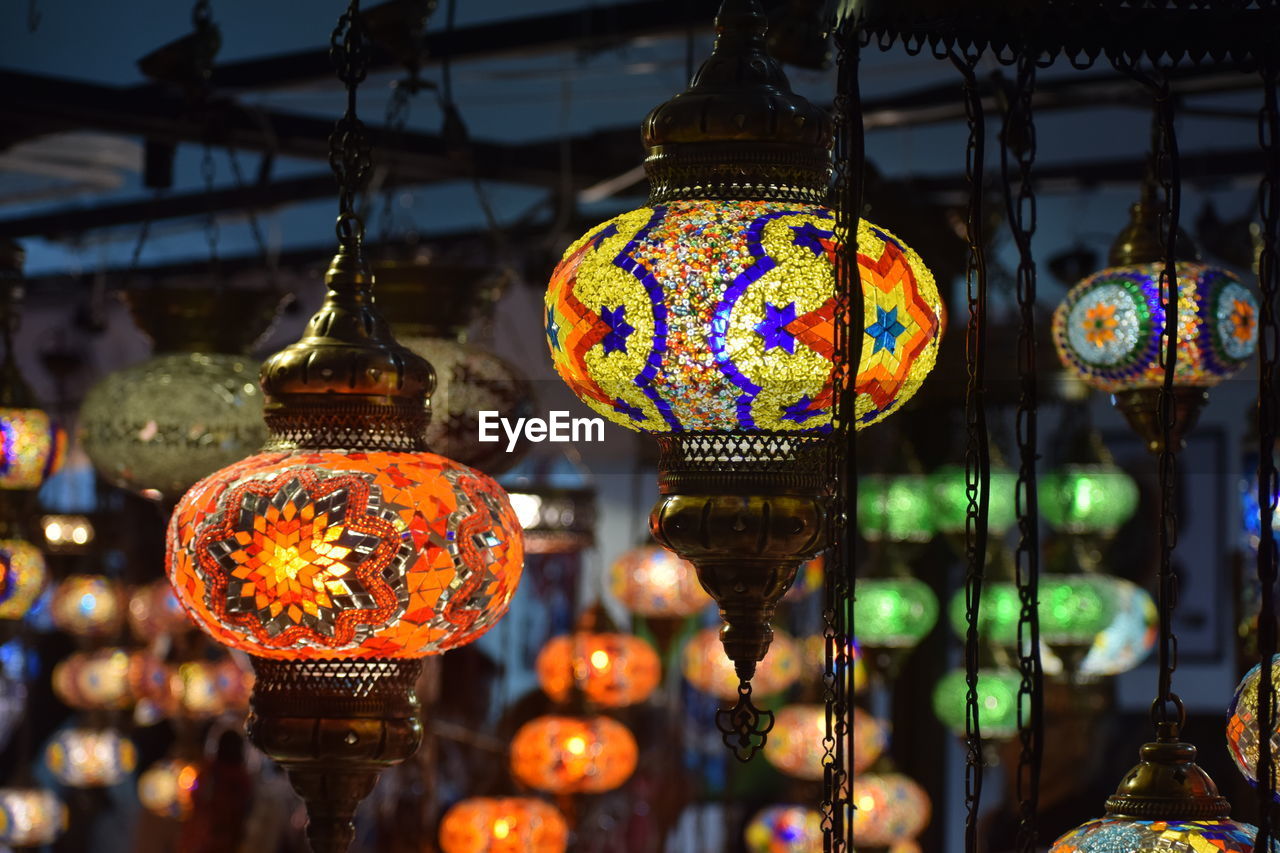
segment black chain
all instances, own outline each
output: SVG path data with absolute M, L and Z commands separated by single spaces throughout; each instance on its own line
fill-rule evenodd
M 1269 851 L 1274 834 L 1271 818 L 1275 792 L 1274 761 L 1270 737 L 1276 726 L 1273 661 L 1277 646 L 1275 600 L 1277 569 L 1277 543 L 1270 532 L 1277 505 L 1277 472 L 1274 455 L 1277 432 L 1277 360 L 1280 356 L 1280 319 L 1277 315 L 1277 295 L 1280 285 L 1280 109 L 1277 103 L 1277 79 L 1280 69 L 1273 61 L 1263 68 L 1264 102 L 1258 118 L 1259 143 L 1267 160 L 1259 192 L 1259 208 L 1262 225 L 1262 244 L 1257 265 L 1261 300 L 1258 334 L 1259 368 L 1258 434 L 1259 442 L 1258 495 L 1261 527 L 1257 557 L 1257 574 L 1260 586 L 1260 608 L 1258 620 L 1258 643 L 1260 662 L 1258 705 L 1259 748 L 1256 769 L 1259 818 L 1255 849 Z
M 983 779 L 983 760 L 978 695 L 980 640 L 978 628 L 987 549 L 990 476 L 990 452 L 985 403 L 985 373 L 987 306 L 987 275 L 983 230 L 983 206 L 985 143 L 985 113 L 974 71 L 982 53 L 975 52 L 964 55 L 952 53 L 951 58 L 963 77 L 966 112 L 969 133 L 966 151 L 966 175 L 969 192 L 966 237 L 968 244 L 966 287 L 969 317 L 966 333 L 966 358 L 967 384 L 965 398 L 966 436 L 966 482 L 967 496 L 965 548 L 966 552 L 965 598 L 967 627 L 964 653 L 967 690 L 966 695 L 965 852 L 974 853 L 978 850 L 977 832 Z
M 346 112 L 336 123 L 329 140 L 330 150 L 329 162 L 339 186 L 339 214 L 335 229 L 341 246 L 348 250 L 358 249 L 364 239 L 364 225 L 355 210 L 357 196 L 365 186 L 372 170 L 371 146 L 363 124 L 357 116 L 357 89 L 368 73 L 370 46 L 360 14 L 359 0 L 350 0 L 347 11 L 340 17 L 331 37 L 330 55 L 338 78 L 347 88 Z
M 1043 673 L 1040 649 L 1039 595 L 1039 536 L 1036 467 L 1038 449 L 1035 309 L 1037 279 L 1032 247 L 1038 212 L 1030 173 L 1036 156 L 1036 133 L 1032 103 L 1036 73 L 1035 57 L 1024 48 L 1017 57 L 1016 79 L 1002 128 L 1001 169 L 1009 226 L 1020 256 L 1015 279 L 1020 318 L 1016 353 L 1020 383 L 1015 426 L 1019 463 L 1015 500 L 1019 538 L 1015 552 L 1015 577 L 1020 603 L 1018 630 L 1019 669 L 1018 712 L 1020 751 L 1015 790 L 1019 813 L 1018 853 L 1036 853 L 1038 837 L 1038 806 L 1043 744 Z M 1017 157 L 1018 173 L 1015 194 L 1009 154 Z

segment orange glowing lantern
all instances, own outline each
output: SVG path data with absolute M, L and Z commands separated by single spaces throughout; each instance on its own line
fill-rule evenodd
M 610 569 L 610 584 L 614 596 L 633 613 L 643 616 L 664 618 L 688 616 L 702 609 L 712 601 L 711 597 L 702 587 L 693 564 L 657 545 L 648 545 L 631 549 L 618 558 Z
M 638 749 L 632 733 L 622 724 L 606 716 L 577 717 L 543 715 L 520 727 L 512 741 L 510 759 L 511 773 L 516 780 L 534 789 L 554 794 L 600 793 L 615 789 L 628 780 L 636 768 Z
M 693 635 L 685 647 L 682 658 L 682 666 L 685 677 L 698 690 L 721 699 L 734 700 L 739 696 L 738 686 L 740 680 L 735 670 L 733 661 L 726 655 L 717 628 L 706 628 Z M 784 631 L 774 629 L 773 641 L 764 658 L 758 663 L 753 682 L 754 692 L 761 695 L 770 695 L 783 691 L 796 682 L 801 670 L 801 656 L 794 639 Z
M 563 853 L 567 849 L 568 827 L 564 818 L 554 806 L 538 798 L 474 798 L 461 801 L 449 809 L 441 820 L 440 847 L 443 853 Z
M 661 663 L 653 647 L 641 638 L 628 634 L 579 631 L 572 634 L 554 637 L 546 643 L 538 655 L 535 666 L 540 686 L 553 701 L 562 702 L 568 700 L 576 688 L 588 702 L 602 707 L 622 707 L 642 702 L 655 690 L 661 678 Z
M 183 820 L 190 816 L 194 806 L 194 798 L 199 782 L 199 769 L 195 763 L 178 759 L 163 759 L 150 767 L 139 776 L 137 787 L 138 798 L 144 808 L 156 815 L 173 819 Z
M 769 762 L 785 773 L 802 779 L 821 780 L 824 775 L 824 741 L 826 737 L 826 707 L 819 704 L 797 704 L 784 707 L 777 714 L 773 730 L 764 748 L 764 755 Z M 871 766 L 884 750 L 888 740 L 886 727 L 871 715 L 853 708 L 853 726 L 852 773 L 859 773 Z

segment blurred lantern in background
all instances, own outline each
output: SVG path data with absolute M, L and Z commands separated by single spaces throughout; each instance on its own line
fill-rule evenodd
M 52 688 L 59 699 L 70 707 L 83 710 L 126 708 L 134 702 L 130 681 L 130 654 L 122 648 L 106 648 L 86 652 L 75 652 L 55 665 L 52 674 Z
M 164 579 L 134 588 L 129 598 L 129 624 L 135 636 L 141 641 L 150 642 L 161 636 L 183 633 L 197 627 L 182 606 L 172 586 Z
M 21 722 L 26 709 L 28 692 L 26 684 L 6 673 L 0 672 L 0 752 L 8 746 L 11 737 Z
M 443 853 L 565 853 L 568 842 L 568 827 L 564 818 L 554 806 L 539 799 L 528 797 L 505 798 L 470 798 L 456 803 L 445 813 L 440 826 L 440 848 Z
M 916 474 L 898 475 L 868 475 L 859 478 L 857 516 L 859 530 L 867 541 L 909 542 L 918 543 L 929 541 L 938 530 L 939 513 L 935 512 L 930 481 L 925 476 Z
M 596 493 L 594 488 L 562 488 L 534 483 L 511 485 L 508 494 L 511 504 L 524 532 L 526 554 L 532 555 L 577 553 L 591 547 L 594 543 Z
M 1088 465 L 1071 464 L 1056 468 L 1041 475 L 1038 484 L 1039 509 L 1046 521 L 1056 530 L 1071 534 L 1112 535 L 1132 517 L 1138 506 L 1139 493 L 1137 484 L 1129 474 L 1114 464 L 1098 464 Z
M 757 813 L 748 824 L 745 833 L 746 848 L 752 853 L 821 853 L 823 847 L 822 814 L 814 809 L 796 805 L 768 807 Z
M 1084 677 L 1114 676 L 1133 669 L 1145 661 L 1154 647 L 1157 637 L 1157 622 L 1158 614 L 1155 602 L 1145 589 L 1125 579 L 1100 574 L 1099 579 L 1112 587 L 1113 617 L 1107 627 L 1097 634 L 1091 647 L 1080 665 L 1079 674 Z
M 644 617 L 668 618 L 688 616 L 706 607 L 713 600 L 700 584 L 693 564 L 660 546 L 648 545 L 631 549 L 620 556 L 610 567 L 610 588 L 614 596 L 631 612 Z
M 43 532 L 45 549 L 53 553 L 77 553 L 85 551 L 93 542 L 96 532 L 92 522 L 87 515 L 58 514 L 41 516 L 40 525 Z
M 21 620 L 32 607 L 44 589 L 47 576 L 45 559 L 36 547 L 20 539 L 0 539 L 0 574 L 4 575 L 0 581 L 0 620 Z
M 138 760 L 133 742 L 111 729 L 72 727 L 57 732 L 45 748 L 45 764 L 58 781 L 70 787 L 83 788 L 112 786 L 120 782 L 135 769 Z
M 224 291 L 187 288 L 151 288 L 143 295 L 126 295 L 134 320 L 154 344 L 154 356 L 143 362 L 108 374 L 88 392 L 80 409 L 78 428 L 81 445 L 102 477 L 115 485 L 154 500 L 174 501 L 202 477 L 258 451 L 267 435 L 262 419 L 263 397 L 258 384 L 258 363 L 243 355 L 271 324 L 282 298 L 272 290 L 237 290 L 232 298 Z
M 801 639 L 802 680 L 819 679 L 825 673 L 827 640 L 822 634 L 812 634 Z M 845 659 L 854 666 L 852 685 L 855 693 L 861 692 L 867 685 L 868 680 L 867 669 L 861 647 L 856 640 L 852 640 Z M 840 662 L 837 657 L 833 662 L 833 667 L 839 668 Z
M 590 703 L 607 708 L 622 707 L 642 702 L 654 691 L 661 679 L 661 663 L 652 646 L 641 638 L 629 634 L 580 631 L 571 634 L 552 637 L 539 652 L 535 665 L 539 685 L 554 702 L 566 702 L 578 691 Z
M 184 820 L 190 816 L 194 807 L 194 798 L 199 786 L 199 767 L 193 762 L 169 758 L 156 762 L 138 776 L 137 793 L 140 804 L 148 811 L 158 816 L 176 820 Z
M 1238 684 L 1228 710 L 1226 737 L 1228 749 L 1238 769 L 1252 785 L 1258 784 L 1257 768 L 1260 739 L 1259 722 L 1259 703 L 1260 665 L 1255 665 Z M 1270 737 L 1273 754 L 1280 752 L 1280 722 L 1277 722 L 1270 733 Z M 1280 787 L 1280 767 L 1273 767 L 1273 775 L 1277 784 L 1272 787 L 1273 792 Z M 1273 690 L 1280 704 L 1280 683 L 1273 683 Z M 1276 655 L 1273 665 L 1280 666 L 1280 655 Z M 1280 803 L 1280 794 L 1276 794 L 1276 799 Z
M 796 602 L 823 590 L 825 581 L 825 555 L 820 555 L 802 564 L 792 585 L 782 599 L 787 602 Z
M 969 503 L 966 469 L 962 466 L 950 464 L 939 468 L 928 477 L 931 496 L 930 511 L 938 532 L 949 535 L 963 534 L 966 528 Z M 993 465 L 991 470 L 988 509 L 988 531 L 994 535 L 1001 535 L 1012 527 L 1015 521 L 1015 489 L 1018 475 L 1005 467 Z
M 890 847 L 914 840 L 928 824 L 931 813 L 931 803 L 925 791 L 911 778 L 896 772 L 872 772 L 856 777 L 853 782 L 852 801 L 855 808 L 852 814 L 853 836 L 858 847 Z
M 914 647 L 931 631 L 937 620 L 938 604 L 936 596 L 928 584 L 915 578 L 905 576 L 882 578 L 872 577 L 860 578 L 855 581 L 856 594 L 854 623 L 857 627 L 859 642 L 869 649 L 898 649 Z
M 684 677 L 698 690 L 720 699 L 731 700 L 737 698 L 739 680 L 732 661 L 726 656 L 716 628 L 705 628 L 692 635 L 685 646 L 681 660 Z M 753 683 L 754 691 L 767 697 L 784 691 L 797 681 L 801 673 L 800 651 L 792 637 L 784 631 L 775 628 L 774 638 L 766 655 L 758 664 Z
M 53 843 L 67 827 L 68 815 L 67 808 L 52 790 L 30 787 L 0 787 L 0 843 L 16 847 L 39 847 Z
M 1014 736 L 1018 730 L 1018 696 L 1021 683 L 1021 673 L 1009 667 L 983 667 L 978 670 L 977 699 L 981 735 L 987 740 L 1001 740 Z M 935 687 L 933 695 L 933 709 L 939 721 L 951 731 L 962 738 L 966 732 L 966 719 L 967 673 L 962 669 L 955 669 L 945 674 Z
M 104 575 L 88 574 L 70 575 L 55 586 L 50 603 L 50 612 L 54 625 L 59 629 L 78 637 L 106 637 L 114 634 L 121 628 L 127 609 L 124 590 L 120 583 Z
M 636 768 L 638 753 L 636 742 L 630 730 L 612 718 L 597 715 L 588 717 L 541 716 L 523 725 L 516 733 L 511 743 L 510 767 L 513 778 L 531 788 L 553 794 L 603 793 L 619 787 L 629 779 Z
M 827 732 L 825 706 L 818 704 L 796 704 L 783 707 L 777 713 L 773 731 L 764 748 L 765 758 L 774 766 L 783 772 L 798 778 L 817 781 L 824 777 L 824 742 Z M 852 748 L 850 756 L 853 773 L 857 774 L 874 764 L 888 744 L 888 732 L 885 725 L 868 713 L 855 707 L 852 713 Z

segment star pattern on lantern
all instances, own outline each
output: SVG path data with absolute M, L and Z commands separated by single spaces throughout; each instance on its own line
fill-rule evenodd
M 907 328 L 897 318 L 897 306 L 887 310 L 881 306 L 877 306 L 877 321 L 866 329 L 866 333 L 874 340 L 873 354 L 885 349 L 891 353 L 895 353 L 898 339 Z
M 819 229 L 811 222 L 807 222 L 799 226 L 790 226 L 794 233 L 793 241 L 795 245 L 810 249 L 815 257 L 819 257 L 825 252 L 831 252 L 833 248 L 832 239 L 835 233 L 829 230 Z
M 1230 319 L 1232 334 L 1239 342 L 1246 343 L 1252 340 L 1256 331 L 1256 315 L 1255 306 L 1243 299 L 1233 299 Z
M 601 341 L 606 355 L 615 352 L 627 353 L 626 340 L 636 330 L 625 319 L 626 305 L 620 305 L 612 309 L 601 306 L 600 317 L 602 323 L 609 329 Z
M 764 340 L 765 352 L 779 347 L 789 354 L 795 354 L 795 336 L 787 327 L 796 320 L 796 303 L 794 301 L 780 307 L 768 302 L 764 304 L 766 318 L 754 327 Z
M 1082 325 L 1087 340 L 1096 346 L 1100 346 L 1111 341 L 1115 338 L 1115 330 L 1118 324 L 1116 317 L 1116 306 L 1112 304 L 1100 303 L 1087 309 Z
M 599 250 L 605 239 L 612 236 L 616 236 L 619 232 L 616 224 L 611 224 L 599 230 L 593 237 L 591 241 L 594 249 Z
M 561 347 L 559 337 L 560 327 L 556 320 L 555 311 L 554 307 L 548 307 L 546 313 L 546 333 L 550 342 L 552 347 L 558 351 Z

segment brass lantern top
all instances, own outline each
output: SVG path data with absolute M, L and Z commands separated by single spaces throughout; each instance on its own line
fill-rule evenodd
M 1219 792 L 1214 782 L 1205 771 L 1196 764 L 1196 747 L 1171 735 L 1143 745 L 1140 752 L 1142 761 L 1128 772 L 1106 804 L 1107 816 L 1142 820 L 1193 821 L 1230 819 L 1230 804 Z
M 780 64 L 766 53 L 765 40 L 768 21 L 758 0 L 724 0 L 716 19 L 717 43 L 695 76 L 689 89 L 652 110 L 643 122 L 642 135 L 648 154 L 644 166 L 650 179 L 650 204 L 687 199 L 769 200 L 825 203 L 829 188 L 834 128 L 828 112 L 793 92 Z

